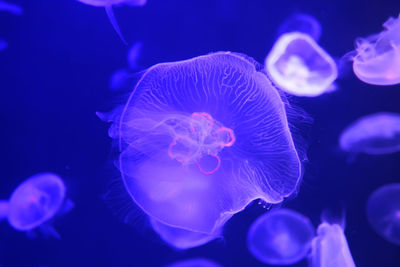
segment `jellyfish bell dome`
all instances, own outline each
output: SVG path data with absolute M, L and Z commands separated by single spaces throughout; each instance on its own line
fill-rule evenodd
M 157 64 L 145 71 L 122 110 L 117 108 L 117 113 L 106 116 L 100 114 L 101 119 L 114 122 L 109 131 L 110 136 L 118 140 L 120 149 L 119 167 L 125 187 L 134 202 L 150 217 L 167 226 L 212 236 L 232 216 L 243 209 L 252 201 L 259 198 L 269 203 L 279 203 L 295 192 L 302 177 L 302 164 L 291 133 L 286 114 L 286 104 L 268 78 L 254 62 L 246 56 L 228 52 L 219 52 L 178 62 Z
M 248 248 L 252 255 L 264 263 L 275 265 L 288 265 L 296 263 L 306 257 L 311 247 L 311 242 L 315 234 L 314 228 L 309 219 L 301 214 L 292 210 L 286 209 L 279 209 L 279 210 L 268 212 L 258 218 L 251 226 L 248 232 L 247 241 Z
M 400 114 L 385 112 L 378 113 L 372 114 L 360 118 L 345 129 L 340 136 L 339 142 L 340 146 L 344 151 L 358 153 L 362 152 L 368 154 L 377 155 L 393 153 L 400 151 Z
M 392 85 L 400 83 L 400 32 L 400 16 L 397 18 L 390 17 L 383 25 L 385 29 L 381 33 L 375 34 L 366 38 L 358 38 L 356 41 L 356 54 L 353 60 L 353 69 L 356 76 L 365 83 L 376 85 Z
M 314 97 L 333 90 L 334 88 L 333 82 L 337 79 L 338 73 L 336 64 L 329 54 L 318 45 L 309 35 L 299 32 L 291 32 L 282 35 L 275 43 L 272 49 L 266 58 L 265 63 L 266 70 L 278 87 L 287 93 L 298 96 Z
M 36 228 L 53 217 L 58 211 L 64 202 L 65 194 L 65 187 L 61 178 L 54 174 L 50 173 L 40 173 L 29 178 L 19 185 L 12 194 L 9 200 L 8 215 L 8 219 L 9 223 L 15 230 L 26 231 Z
M 372 193 L 368 199 L 366 208 L 368 221 L 376 233 L 382 237 L 389 242 L 396 245 L 400 245 L 400 183 L 393 184 L 388 184 L 381 187 L 376 190 Z

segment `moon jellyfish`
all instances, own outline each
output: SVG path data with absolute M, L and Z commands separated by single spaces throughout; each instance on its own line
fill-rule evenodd
M 344 234 L 341 226 L 337 224 L 330 224 L 326 222 L 322 222 L 319 226 L 317 230 L 317 236 L 313 239 L 312 244 L 312 251 L 309 259 L 311 267 L 356 267 L 354 262 L 348 246 L 346 238 Z
M 381 113 L 377 113 L 365 116 L 357 120 L 344 130 L 339 139 L 340 147 L 345 151 L 357 153 L 376 154 L 374 155 L 394 153 L 400 151 L 400 115 L 395 113 L 383 112 Z
M 117 111 L 108 117 L 101 114 L 102 119 L 114 122 L 109 131 L 110 136 L 119 140 L 120 148 L 119 167 L 126 189 L 136 204 L 154 220 L 174 229 L 181 229 L 202 235 L 214 236 L 229 218 L 246 207 L 254 199 L 261 199 L 269 203 L 278 203 L 295 192 L 302 176 L 301 161 L 295 147 L 289 127 L 284 102 L 278 92 L 272 85 L 264 73 L 256 69 L 255 62 L 245 56 L 228 52 L 219 52 L 179 62 L 158 64 L 145 71 L 129 98 L 121 114 Z
M 19 231 L 29 231 L 38 227 L 44 232 L 59 238 L 58 234 L 50 225 L 45 223 L 54 217 L 62 209 L 71 208 L 71 203 L 65 202 L 65 186 L 61 178 L 54 174 L 50 173 L 42 173 L 33 176 L 27 179 L 16 188 L 8 201 L 0 201 L 0 218 L 7 218 L 10 225 L 15 229 Z M 64 206 L 65 203 L 68 205 Z
M 202 258 L 194 258 L 196 259 L 192 259 L 180 261 L 169 265 L 166 267 L 221 267 L 220 265 L 208 259 Z
M 306 257 L 311 247 L 311 243 L 316 231 L 308 218 L 295 211 L 287 209 L 280 209 L 266 213 L 259 217 L 251 226 L 248 232 L 247 241 L 248 248 L 252 255 L 262 262 L 273 265 L 288 265 L 296 263 Z
M 327 52 L 322 49 L 309 35 L 298 32 L 285 33 L 277 40 L 265 61 L 266 70 L 279 88 L 290 94 L 298 96 L 314 97 L 333 90 L 334 86 L 333 83 L 338 74 L 337 67 L 334 61 Z
M 391 184 L 385 185 L 379 188 L 371 194 L 367 202 L 367 208 L 366 208 L 368 220 L 375 232 L 389 242 L 400 246 L 400 182 L 395 184 Z
M 15 15 L 22 15 L 23 11 L 21 7 L 18 5 L 10 3 L 3 1 L 0 0 L 0 11 L 6 11 Z
M 308 35 L 316 41 L 318 41 L 320 37 L 321 33 L 321 26 L 317 19 L 311 15 L 299 13 L 292 16 L 291 16 L 284 21 L 279 28 L 279 36 L 285 33 L 296 32 L 298 32 L 303 33 Z
M 383 24 L 384 30 L 380 33 L 364 38 L 358 38 L 356 41 L 356 48 L 355 55 L 353 59 L 353 69 L 356 76 L 362 81 L 369 84 L 378 85 L 392 85 L 400 83 L 400 14 L 398 18 L 391 17 Z
M 80 2 L 89 5 L 99 7 L 104 7 L 106 11 L 106 13 L 114 29 L 122 41 L 126 44 L 128 44 L 127 43 L 123 36 L 121 32 L 113 11 L 113 6 L 127 5 L 132 6 L 144 6 L 147 2 L 147 0 L 77 0 Z

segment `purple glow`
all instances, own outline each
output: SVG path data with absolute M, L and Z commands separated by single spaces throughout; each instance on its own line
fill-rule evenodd
M 332 58 L 308 35 L 298 32 L 293 32 L 282 35 L 276 42 L 267 57 L 265 62 L 266 70 L 278 87 L 287 93 L 299 96 L 314 97 L 333 90 L 334 86 L 333 83 L 338 74 L 336 65 Z
M 287 209 L 279 209 L 279 210 L 268 212 L 258 218 L 251 226 L 248 233 L 247 242 L 248 248 L 252 255 L 262 262 L 273 265 L 288 265 L 296 263 L 306 257 L 311 247 L 311 242 L 315 234 L 313 226 L 308 218 L 294 211 Z
M 8 220 L 10 224 L 14 229 L 22 231 L 30 230 L 39 226 L 53 217 L 58 211 L 64 202 L 65 194 L 65 187 L 60 177 L 51 173 L 41 173 L 29 178 L 19 185 L 12 194 L 9 200 L 9 205 Z
M 121 174 L 127 190 L 136 204 L 155 220 L 171 227 L 213 236 L 232 215 L 242 210 L 252 201 L 259 198 L 269 203 L 278 203 L 295 191 L 302 175 L 301 163 L 293 142 L 286 116 L 285 106 L 278 92 L 272 85 L 264 73 L 256 70 L 253 62 L 240 55 L 228 52 L 220 52 L 179 62 L 158 64 L 146 71 L 136 86 L 121 114 L 118 108 L 115 114 L 99 116 L 105 120 L 114 122 L 109 132 L 110 136 L 119 140 L 121 152 L 119 160 Z
M 353 68 L 354 72 L 359 79 L 366 83 L 376 85 L 392 85 L 400 83 L 400 16 L 397 18 L 390 17 L 383 25 L 385 30 L 377 34 L 364 38 L 358 38 L 356 41 L 356 55 L 353 59 Z
M 368 154 L 377 154 L 375 155 L 393 153 L 400 151 L 400 115 L 395 113 L 382 112 L 365 116 L 357 120 L 344 130 L 339 139 L 340 147 L 345 151 L 358 153 L 360 152 Z
M 192 259 L 180 261 L 169 265 L 166 267 L 220 267 L 222 266 L 208 259 L 202 258 L 194 258 L 196 259 Z
M 309 257 L 311 267 L 356 267 L 354 262 L 348 246 L 346 238 L 341 227 L 337 224 L 331 224 L 324 222 L 319 225 L 317 232 L 317 237 L 314 238 L 312 242 L 312 252 L 310 258 Z
M 376 233 L 392 244 L 400 245 L 400 183 L 392 184 L 385 185 L 379 188 L 372 193 L 368 199 L 366 211 L 367 211 L 367 217 L 370 224 Z
M 321 26 L 317 19 L 311 15 L 299 13 L 289 17 L 282 23 L 279 29 L 279 35 L 292 32 L 298 32 L 306 34 L 312 38 L 317 42 L 319 40 L 321 33 Z

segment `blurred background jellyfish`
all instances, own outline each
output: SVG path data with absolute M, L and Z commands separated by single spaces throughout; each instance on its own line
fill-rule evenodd
M 0 0 L 0 11 L 6 11 L 12 14 L 17 15 L 22 15 L 23 11 L 21 7 L 19 5 L 15 4 Z
M 336 64 L 329 54 L 318 45 L 314 39 L 307 34 L 299 32 L 290 32 L 282 35 L 275 43 L 272 49 L 266 58 L 265 63 L 266 70 L 278 87 L 286 92 L 297 96 L 314 97 L 335 89 L 333 83 L 336 80 L 338 73 Z
M 383 24 L 384 30 L 380 33 L 364 38 L 358 38 L 356 41 L 356 54 L 353 59 L 353 69 L 356 76 L 362 81 L 369 84 L 378 85 L 392 85 L 400 83 L 400 16 L 396 18 L 391 17 Z
M 308 218 L 295 211 L 287 209 L 279 209 L 279 210 L 268 212 L 259 217 L 251 226 L 248 232 L 247 241 L 248 248 L 252 255 L 264 263 L 275 265 L 288 265 L 293 264 L 305 258 L 309 252 L 311 247 L 311 242 L 315 235 L 314 227 Z
M 0 218 L 6 218 L 11 226 L 18 231 L 28 231 L 39 228 L 44 235 L 51 235 L 57 238 L 60 238 L 59 234 L 56 232 L 48 222 L 52 218 L 61 211 L 64 213 L 68 211 L 72 208 L 72 203 L 69 201 L 65 201 L 65 185 L 59 176 L 51 173 L 40 173 L 29 178 L 19 185 L 14 191 L 8 201 L 4 200 L 0 202 Z
M 105 7 L 106 13 L 114 29 L 122 41 L 126 44 L 127 44 L 127 42 L 123 36 L 121 32 L 120 28 L 114 14 L 113 10 L 113 6 L 127 5 L 132 6 L 144 6 L 147 2 L 147 0 L 76 0 L 78 1 L 85 4 L 93 6 L 101 7 Z
M 344 234 L 343 229 L 339 224 L 331 224 L 327 222 L 322 222 L 319 226 L 317 230 L 317 236 L 313 239 L 312 244 L 312 249 L 311 254 L 309 258 L 310 266 L 313 267 L 355 267 L 355 264 L 349 249 L 346 238 Z
M 395 184 L 391 184 L 385 185 L 379 188 L 372 193 L 368 199 L 366 208 L 368 221 L 377 234 L 379 235 L 389 242 L 396 245 L 400 245 L 400 182 Z
M 0 38 L 0 51 L 6 49 L 8 45 L 8 43 L 4 40 Z
M 278 33 L 279 36 L 286 33 L 294 32 L 298 32 L 306 34 L 317 42 L 319 40 L 321 33 L 321 26 L 316 18 L 308 14 L 299 13 L 289 17 L 283 22 L 279 28 Z
M 202 258 L 195 258 L 193 259 L 185 260 L 177 262 L 174 263 L 167 266 L 168 267 L 220 267 L 222 266 L 213 261 L 208 259 Z
M 126 189 L 137 205 L 157 223 L 155 229 L 164 239 L 174 240 L 166 236 L 169 231 L 160 230 L 160 225 L 166 226 L 170 229 L 190 231 L 202 236 L 218 237 L 218 233 L 228 219 L 236 213 L 242 210 L 255 199 L 261 199 L 269 203 L 279 203 L 296 191 L 302 176 L 302 165 L 289 128 L 284 102 L 265 74 L 257 70 L 255 62 L 245 56 L 228 52 L 219 52 L 179 62 L 157 64 L 146 71 L 137 84 L 129 98 L 121 114 L 118 111 L 107 118 L 103 114 L 100 118 L 114 122 L 109 131 L 110 136 L 119 140 L 120 148 L 119 167 Z
M 348 152 L 359 153 L 374 154 L 376 155 L 394 153 L 400 151 L 400 115 L 395 113 L 383 112 L 365 116 L 359 119 L 346 128 L 341 135 L 339 141 L 341 149 Z

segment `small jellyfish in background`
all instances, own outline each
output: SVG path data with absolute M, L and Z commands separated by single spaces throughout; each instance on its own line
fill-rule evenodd
M 4 219 L 6 218 L 11 226 L 18 231 L 28 231 L 39 228 L 44 235 L 51 235 L 57 238 L 60 238 L 59 234 L 53 229 L 51 225 L 47 222 L 60 212 L 64 213 L 69 211 L 72 207 L 72 202 L 64 199 L 66 190 L 63 181 L 57 175 L 50 173 L 40 173 L 29 178 L 19 185 L 14 191 L 8 201 L 4 200 L 0 201 L 0 218 Z
M 17 15 L 22 15 L 23 11 L 21 7 L 18 5 L 10 3 L 3 1 L 0 0 L 0 11 L 6 11 L 12 14 Z
M 298 32 L 306 34 L 316 41 L 318 41 L 320 37 L 321 33 L 321 26 L 317 19 L 313 16 L 306 14 L 300 13 L 289 17 L 283 22 L 279 28 L 278 33 L 279 36 L 286 33 L 294 32 Z
M 220 267 L 222 266 L 218 264 L 211 260 L 203 258 L 196 258 L 194 259 L 185 260 L 177 262 L 176 262 L 167 266 L 168 267 Z
M 247 241 L 247 246 L 252 255 L 264 263 L 274 265 L 288 265 L 293 264 L 305 258 L 309 252 L 311 247 L 311 242 L 315 235 L 315 231 L 313 226 L 308 218 L 297 212 L 289 209 L 279 209 L 279 210 L 268 212 L 259 217 L 251 226 L 248 232 Z
M 341 149 L 348 152 L 372 154 L 376 155 L 394 153 L 400 151 L 400 115 L 395 113 L 384 112 L 380 113 L 377 113 L 365 116 L 359 119 L 353 123 L 343 131 L 340 137 L 339 142 Z
M 265 62 L 266 70 L 278 87 L 287 93 L 298 96 L 314 97 L 333 90 L 334 86 L 333 82 L 336 80 L 338 73 L 336 64 L 329 54 L 320 47 L 309 35 L 299 32 L 293 32 L 284 34 L 277 40 L 272 49 L 266 58 Z
M 104 7 L 106 11 L 108 17 L 114 29 L 122 41 L 126 44 L 128 44 L 127 43 L 121 32 L 118 24 L 114 14 L 113 7 L 116 6 L 126 5 L 133 6 L 144 6 L 147 2 L 147 0 L 76 0 L 78 1 L 85 4 L 98 7 Z
M 125 187 L 136 204 L 155 221 L 176 230 L 184 230 L 202 236 L 214 236 L 229 218 L 246 207 L 252 200 L 259 199 L 269 203 L 279 203 L 296 191 L 302 176 L 301 151 L 297 151 L 290 130 L 286 113 L 288 105 L 263 72 L 256 69 L 256 63 L 246 56 L 228 52 L 219 52 L 179 62 L 157 64 L 146 71 L 137 84 L 123 109 L 109 115 L 98 115 L 104 120 L 113 122 L 109 132 L 110 136 L 118 140 L 120 147 L 119 167 Z
M 342 226 L 338 224 L 331 224 L 326 222 L 322 222 L 319 226 L 317 230 L 317 236 L 313 239 L 312 244 L 312 249 L 309 258 L 310 267 L 355 267 L 355 264 L 349 249 L 346 238 L 344 234 Z
M 392 85 L 400 83 L 400 14 L 398 18 L 390 17 L 382 26 L 386 29 L 380 33 L 364 38 L 358 38 L 356 41 L 356 49 L 354 53 L 356 54 L 353 58 L 353 69 L 356 76 L 362 81 L 369 84 L 378 85 Z
M 385 185 L 379 188 L 371 194 L 368 200 L 366 209 L 367 213 L 367 217 L 370 224 L 375 231 L 377 233 L 382 237 L 389 242 L 393 244 L 400 245 L 400 182 L 395 184 L 391 184 Z

